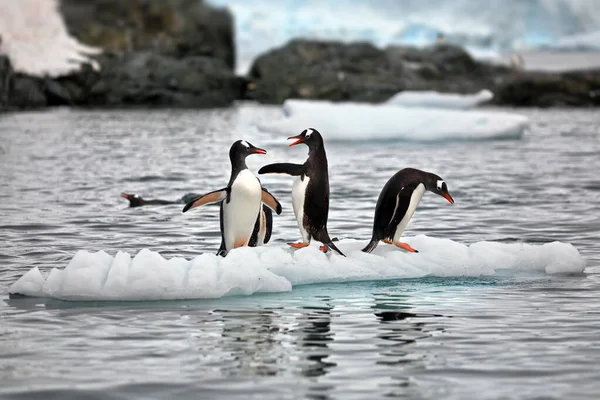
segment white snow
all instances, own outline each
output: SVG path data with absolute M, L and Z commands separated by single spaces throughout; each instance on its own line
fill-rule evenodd
M 258 128 L 265 131 L 283 134 L 297 131 L 299 126 L 313 126 L 326 136 L 328 140 L 353 140 L 396 139 L 418 141 L 463 140 L 480 140 L 520 138 L 529 124 L 528 118 L 521 115 L 498 111 L 475 111 L 406 107 L 385 104 L 343 103 L 334 103 L 326 101 L 296 100 L 286 100 L 283 105 L 283 114 L 280 119 L 258 122 Z
M 95 69 L 99 68 L 97 63 L 87 56 L 99 53 L 101 50 L 84 45 L 69 35 L 59 10 L 59 2 L 55 0 L 0 0 L 0 53 L 8 56 L 15 71 L 37 76 L 47 76 L 54 77 L 64 75 L 78 70 L 83 63 L 90 63 Z
M 474 94 L 442 93 L 435 91 L 404 91 L 395 95 L 386 102 L 386 104 L 407 107 L 441 108 L 446 109 L 466 109 L 474 107 L 493 98 L 493 93 L 486 89 Z
M 349 257 L 321 253 L 317 243 L 303 249 L 292 249 L 275 243 L 255 248 L 245 247 L 232 250 L 226 258 L 204 253 L 190 260 L 179 258 L 165 259 L 158 253 L 143 248 L 133 259 L 128 253 L 118 252 L 114 257 L 102 251 L 94 253 L 79 250 L 65 269 L 54 268 L 45 278 L 35 266 L 10 287 L 8 293 L 68 300 L 155 300 L 217 298 L 230 295 L 249 295 L 259 292 L 285 292 L 300 284 L 378 280 L 432 276 L 442 277 L 535 274 L 576 274 L 584 272 L 585 262 L 577 250 L 570 244 L 555 242 L 535 246 L 521 243 L 506 244 L 494 242 L 479 242 L 469 246 L 449 240 L 420 235 L 402 238 L 420 252 L 416 254 L 404 252 L 390 245 L 381 244 L 371 255 L 359 251 L 368 241 L 341 240 L 337 246 Z

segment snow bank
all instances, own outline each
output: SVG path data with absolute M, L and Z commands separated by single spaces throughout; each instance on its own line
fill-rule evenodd
M 133 258 L 126 253 L 118 252 L 114 257 L 102 251 L 94 253 L 79 250 L 65 269 L 54 268 L 46 278 L 37 267 L 30 270 L 9 288 L 9 293 L 69 300 L 152 300 L 217 298 L 229 295 L 248 295 L 259 292 L 285 292 L 300 284 L 378 280 L 432 276 L 444 277 L 493 275 L 499 273 L 516 275 L 520 274 L 543 273 L 547 274 L 582 273 L 586 263 L 572 245 L 556 242 L 538 245 L 479 242 L 468 246 L 446 239 L 440 239 L 419 235 L 405 240 L 420 252 L 416 254 L 404 252 L 390 245 L 381 244 L 371 255 L 360 251 L 367 241 L 341 240 L 338 245 L 348 257 L 320 252 L 317 244 L 298 250 L 273 244 L 254 248 L 246 247 L 232 250 L 226 258 L 204 253 L 189 261 L 182 258 L 165 259 L 160 254 L 144 249 Z
M 286 100 L 283 105 L 283 116 L 279 119 L 257 123 L 260 130 L 288 135 L 309 126 L 314 127 L 323 133 L 328 140 L 355 140 L 396 139 L 418 141 L 462 140 L 520 139 L 529 124 L 528 118 L 521 115 L 497 111 L 469 111 L 405 107 L 356 103 L 334 103 L 326 101 Z
M 432 108 L 455 109 L 465 109 L 474 107 L 493 98 L 493 93 L 486 89 L 474 94 L 441 93 L 436 91 L 404 91 L 395 95 L 386 102 L 387 105 L 394 105 L 406 107 L 419 107 Z
M 98 69 L 98 64 L 87 56 L 101 51 L 82 44 L 69 35 L 59 10 L 59 2 L 55 0 L 0 0 L 0 53 L 8 56 L 15 71 L 36 76 L 48 76 L 52 77 L 64 75 L 78 70 L 83 63 L 89 63 Z

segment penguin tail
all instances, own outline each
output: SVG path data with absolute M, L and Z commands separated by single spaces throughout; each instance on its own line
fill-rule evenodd
M 346 257 L 335 245 L 332 240 L 330 240 L 326 243 L 323 243 L 327 246 L 335 251 L 342 256 Z
M 379 242 L 380 241 L 376 239 L 372 239 L 366 247 L 362 249 L 363 252 L 370 253 L 376 248 Z

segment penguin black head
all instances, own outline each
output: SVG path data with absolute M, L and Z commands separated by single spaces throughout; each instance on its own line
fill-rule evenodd
M 454 201 L 448 191 L 447 185 L 442 178 L 437 175 L 432 173 L 428 173 L 426 178 L 423 183 L 424 183 L 427 190 L 439 195 L 445 198 L 449 203 L 454 204 Z
M 229 155 L 232 163 L 236 163 L 238 161 L 243 161 L 248 156 L 252 154 L 267 154 L 266 150 L 256 147 L 250 143 L 244 140 L 238 140 L 232 144 Z
M 121 193 L 121 197 L 122 197 L 128 200 L 130 204 L 128 205 L 131 207 L 138 207 L 143 205 L 144 204 L 144 200 L 143 198 L 136 194 Z
M 293 146 L 301 143 L 305 143 L 309 148 L 310 150 L 315 149 L 323 145 L 323 140 L 321 135 L 316 129 L 312 128 L 308 128 L 304 130 L 299 135 L 290 137 L 287 139 L 295 139 L 297 140 L 288 146 Z

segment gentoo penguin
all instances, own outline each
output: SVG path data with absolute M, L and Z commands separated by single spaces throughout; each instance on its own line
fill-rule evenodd
M 136 194 L 122 193 L 121 192 L 121 196 L 129 201 L 129 207 L 138 207 L 146 205 L 158 205 L 181 204 L 185 204 L 191 200 L 195 199 L 199 195 L 194 193 L 188 193 L 183 196 L 179 199 L 173 201 L 167 200 L 157 199 L 153 199 L 147 200 Z
M 184 213 L 193 208 L 206 204 L 221 202 L 220 215 L 221 245 L 217 254 L 224 256 L 232 249 L 244 246 L 248 246 L 261 210 L 261 204 L 264 203 L 279 214 L 281 213 L 281 205 L 266 189 L 262 188 L 261 184 L 257 177 L 248 169 L 245 161 L 247 156 L 253 154 L 266 154 L 265 150 L 256 147 L 244 140 L 238 140 L 231 146 L 229 154 L 232 168 L 229 182 L 227 187 L 199 196 L 186 204 L 183 209 Z
M 172 201 L 156 199 L 147 200 L 136 194 L 122 193 L 121 192 L 121 196 L 129 201 L 129 207 L 138 207 L 146 205 L 164 205 L 182 203 L 179 201 Z
M 312 238 L 323 243 L 322 250 L 326 251 L 331 248 L 344 257 L 344 255 L 335 245 L 330 238 L 327 228 L 329 205 L 329 193 L 328 164 L 322 136 L 316 129 L 307 128 L 300 135 L 287 138 L 297 140 L 290 144 L 290 147 L 304 142 L 309 148 L 308 158 L 304 164 L 278 163 L 266 165 L 259 170 L 258 174 L 279 173 L 291 175 L 296 177 L 292 190 L 293 207 L 302 238 L 302 243 L 287 243 L 296 248 L 300 248 L 308 246 Z
M 369 253 L 376 248 L 380 240 L 386 243 L 395 245 L 410 252 L 419 252 L 406 243 L 400 242 L 400 238 L 407 226 L 426 190 L 442 196 L 453 205 L 454 201 L 450 195 L 446 184 L 442 178 L 435 174 L 412 168 L 406 168 L 399 171 L 387 181 L 380 194 L 376 205 L 371 242 L 361 251 Z

